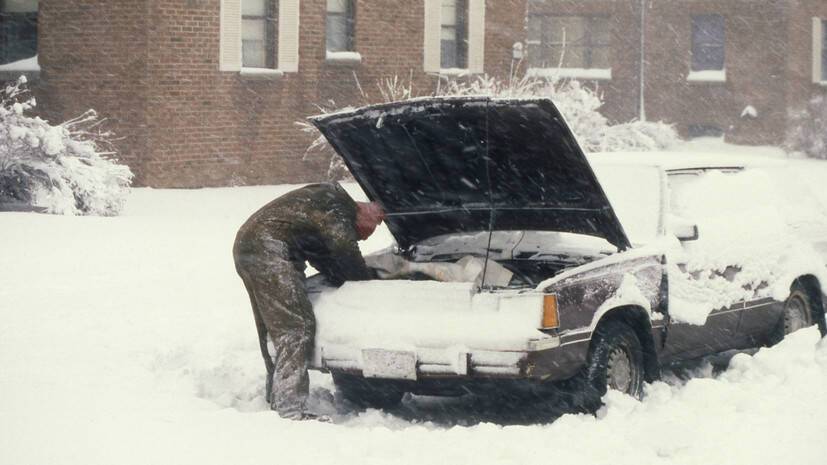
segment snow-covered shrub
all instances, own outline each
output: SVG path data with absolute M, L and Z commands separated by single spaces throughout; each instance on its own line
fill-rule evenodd
M 613 125 L 599 111 L 603 104 L 601 94 L 584 86 L 576 80 L 554 80 L 545 78 L 527 77 L 505 81 L 486 76 L 481 76 L 471 80 L 457 80 L 451 82 L 436 95 L 455 96 L 482 95 L 505 98 L 522 98 L 541 97 L 550 98 L 564 117 L 585 152 L 646 151 L 669 149 L 679 141 L 677 133 L 672 126 L 663 123 L 635 121 Z
M 100 129 L 101 121 L 92 109 L 76 118 L 55 126 L 37 116 L 30 116 L 26 113 L 35 107 L 37 101 L 28 94 L 25 77 L 21 77 L 17 82 L 0 91 L 0 203 L 19 203 L 44 208 L 48 213 L 110 216 L 118 214 L 122 207 L 133 176 L 129 168 L 116 162 L 110 149 L 111 134 Z
M 445 82 L 439 81 L 436 88 L 429 94 L 416 94 L 411 78 L 406 82 L 397 78 L 386 78 L 377 83 L 380 101 L 387 102 L 407 100 L 425 95 L 444 96 L 486 96 L 502 98 L 550 98 L 564 117 L 585 152 L 642 151 L 665 150 L 677 144 L 680 139 L 672 126 L 659 122 L 634 121 L 615 125 L 611 125 L 606 117 L 599 112 L 603 104 L 602 97 L 598 92 L 583 86 L 577 80 L 560 80 L 525 76 L 521 78 L 512 77 L 506 80 L 484 75 L 471 78 L 462 77 Z M 313 126 L 305 122 L 299 122 L 303 130 L 316 136 L 307 153 L 316 151 L 330 157 L 329 177 L 346 173 L 343 162 L 336 156 Z M 375 101 L 358 85 L 365 104 Z M 333 108 L 319 108 L 324 113 L 343 110 Z
M 827 113 L 827 99 L 823 96 L 817 96 L 809 102 L 805 108 L 790 115 L 786 144 L 787 149 L 795 152 L 799 152 L 814 158 L 827 159 Z

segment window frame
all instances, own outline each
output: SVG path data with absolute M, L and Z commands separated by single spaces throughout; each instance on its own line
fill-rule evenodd
M 35 0 L 35 11 L 6 11 L 6 6 L 7 0 L 0 0 L 0 65 L 28 59 L 38 55 L 39 29 L 39 23 L 38 19 L 39 9 L 39 2 Z M 20 39 L 19 34 L 25 32 L 32 34 L 33 38 L 22 41 L 30 43 L 29 49 L 34 53 L 24 55 L 18 52 L 19 48 L 13 48 L 9 44 L 17 42 L 10 42 L 11 32 L 17 33 L 14 39 Z M 28 25 L 28 30 L 23 26 Z
M 821 75 L 820 79 L 822 83 L 827 83 L 827 19 L 821 19 Z
M 691 72 L 709 71 L 726 71 L 726 20 L 725 16 L 715 13 L 709 14 L 699 14 L 691 16 L 690 69 Z M 720 33 L 721 40 L 720 44 L 716 43 L 702 43 L 700 38 L 701 32 L 701 21 L 714 19 L 720 19 L 721 35 Z M 702 56 L 707 57 L 710 55 L 701 51 L 707 51 L 711 49 L 720 49 L 720 68 L 711 68 L 705 67 L 698 61 Z M 705 35 L 710 35 L 706 32 Z M 714 24 L 712 22 L 707 24 Z
M 542 69 L 557 68 L 557 63 L 535 62 L 533 50 L 540 49 L 542 58 L 553 57 L 556 51 L 575 48 L 584 50 L 584 67 L 573 67 L 560 64 L 559 69 L 582 69 L 593 70 L 611 69 L 611 42 L 610 14 L 589 14 L 585 15 L 577 14 L 568 15 L 551 13 L 529 13 L 528 22 L 535 20 L 540 21 L 539 29 L 540 35 L 539 39 L 533 39 L 529 37 L 526 41 L 528 47 L 527 51 L 530 67 Z M 572 45 L 570 41 L 562 42 L 553 40 L 554 29 L 550 23 L 556 19 L 577 18 L 583 22 L 584 30 L 583 44 Z M 604 49 L 609 52 L 607 55 L 609 62 L 606 67 L 596 67 L 594 63 L 594 53 L 596 49 Z M 604 21 L 609 38 L 604 42 L 600 42 L 595 39 L 596 23 Z
M 242 8 L 241 20 L 242 30 L 242 36 L 241 41 L 242 45 L 241 60 L 241 67 L 251 69 L 267 69 L 276 70 L 278 65 L 277 53 L 278 47 L 278 20 L 279 4 L 278 0 L 263 0 L 265 3 L 265 16 L 253 15 L 245 15 Z M 243 51 L 243 27 L 245 20 L 250 20 L 263 21 L 265 26 L 265 66 L 251 66 L 246 63 Z
M 455 3 L 455 22 L 451 25 L 446 25 L 441 18 L 439 27 L 440 47 L 440 69 L 468 69 L 469 63 L 469 23 L 470 9 L 469 0 L 453 0 Z M 454 42 L 455 46 L 452 58 L 452 62 L 446 62 L 446 55 L 443 51 L 443 42 Z M 452 30 L 453 41 L 447 41 L 442 37 L 445 30 Z M 445 9 L 445 0 L 440 1 L 440 13 Z
M 326 0 L 325 19 L 325 47 L 327 52 L 337 53 L 338 52 L 351 52 L 355 51 L 355 35 L 356 9 L 355 0 L 344 0 L 345 4 L 345 12 L 331 12 L 328 8 Z M 329 40 L 330 32 L 328 29 L 329 21 L 331 16 L 340 17 L 345 17 L 345 48 L 341 50 L 331 50 Z

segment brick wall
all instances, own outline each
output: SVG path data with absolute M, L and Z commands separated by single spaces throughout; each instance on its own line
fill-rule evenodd
M 39 80 L 33 89 L 41 113 L 48 119 L 59 122 L 78 115 L 92 107 L 107 119 L 106 126 L 116 131 L 120 139 L 117 144 L 123 161 L 141 174 L 147 150 L 147 102 L 148 76 L 146 51 L 147 39 L 147 0 L 41 0 L 39 4 L 39 61 L 42 69 Z
M 150 83 L 147 102 L 148 150 L 144 171 L 146 184 L 157 186 L 191 187 L 284 182 L 302 182 L 318 179 L 321 163 L 301 159 L 309 139 L 296 129 L 294 122 L 302 116 L 314 112 L 312 105 L 317 99 L 318 63 L 309 52 L 320 43 L 318 26 L 307 20 L 302 23 L 300 73 L 286 74 L 280 79 L 253 79 L 234 73 L 218 71 L 220 0 L 151 0 L 149 12 L 148 78 Z M 301 18 L 311 18 L 315 2 L 305 1 L 302 5 Z
M 808 101 L 819 95 L 827 96 L 827 86 L 813 83 L 812 76 L 812 17 L 827 19 L 827 0 L 790 0 L 790 7 L 788 11 L 787 38 L 789 45 L 789 52 L 786 56 L 785 70 L 786 110 L 791 112 L 802 109 Z
M 138 175 L 136 184 L 160 187 L 191 187 L 314 181 L 326 176 L 328 159 L 320 154 L 304 155 L 311 138 L 297 129 L 295 122 L 318 112 L 317 106 L 360 105 L 382 101 L 376 82 L 392 76 L 412 85 L 417 95 L 431 94 L 439 80 L 423 72 L 423 1 L 356 0 L 355 49 L 363 56 L 359 64 L 325 60 L 325 0 L 301 0 L 300 70 L 275 79 L 249 78 L 234 72 L 219 72 L 219 0 L 40 0 L 40 43 L 41 81 L 35 89 L 45 115 L 60 121 L 93 107 L 99 111 L 122 139 L 117 142 L 123 158 Z M 693 124 L 719 126 L 732 142 L 777 143 L 784 134 L 787 110 L 826 90 L 811 82 L 810 17 L 827 15 L 827 4 L 822 0 L 667 0 L 647 3 L 646 54 L 646 111 L 648 119 L 672 122 L 684 135 Z M 504 78 L 512 71 L 512 45 L 525 40 L 526 11 L 579 15 L 601 14 L 611 17 L 612 79 L 589 83 L 604 95 L 604 113 L 615 123 L 639 117 L 640 4 L 639 0 L 486 0 L 485 72 Z M 725 16 L 727 81 L 723 83 L 691 83 L 686 80 L 691 58 L 691 15 L 717 13 Z M 741 111 L 749 104 L 758 110 L 758 118 L 741 118 Z
M 405 2 L 404 7 L 396 0 L 356 0 L 355 49 L 363 56 L 360 63 L 328 61 L 325 56 L 325 0 L 305 0 L 301 2 L 300 59 L 298 73 L 287 73 L 279 79 L 252 78 L 218 70 L 219 24 L 220 0 L 150 0 L 148 9 L 147 78 L 148 87 L 146 105 L 147 149 L 140 167 L 141 182 L 153 186 L 189 187 L 314 181 L 324 178 L 329 160 L 322 154 L 304 154 L 312 139 L 298 130 L 296 122 L 319 112 L 317 107 L 361 105 L 383 101 L 377 85 L 381 79 L 396 77 L 421 95 L 433 93 L 438 79 L 423 72 L 423 1 Z M 486 45 L 487 71 L 501 75 L 508 73 L 513 42 L 521 40 L 526 0 L 489 0 L 487 17 L 497 21 L 508 18 L 520 27 L 487 27 Z
M 784 60 L 788 50 L 785 34 L 785 18 L 784 2 L 771 1 L 737 0 L 722 2 L 715 0 L 684 0 L 677 9 L 674 2 L 654 2 L 649 14 L 646 33 L 648 38 L 646 96 L 647 112 L 650 119 L 672 122 L 686 136 L 690 125 L 717 126 L 725 132 L 728 140 L 760 144 L 778 142 L 784 130 Z M 692 15 L 719 14 L 724 17 L 726 82 L 688 82 L 687 77 L 691 64 Z M 751 104 L 758 112 L 758 118 L 741 117 L 743 110 Z
M 591 16 L 608 16 L 610 20 L 611 47 L 610 54 L 612 76 L 611 80 L 586 81 L 585 83 L 602 94 L 605 104 L 601 111 L 612 122 L 624 122 L 637 118 L 639 114 L 639 85 L 640 39 L 639 2 L 635 0 L 548 0 L 529 2 L 529 8 L 532 13 L 558 15 Z

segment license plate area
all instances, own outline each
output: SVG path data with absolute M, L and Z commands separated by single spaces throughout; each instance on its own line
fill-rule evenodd
M 376 378 L 410 380 L 417 380 L 417 375 L 416 370 L 417 358 L 415 352 L 385 350 L 383 349 L 362 349 L 362 370 L 364 378 Z

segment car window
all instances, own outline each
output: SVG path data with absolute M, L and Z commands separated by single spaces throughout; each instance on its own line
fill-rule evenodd
M 731 202 L 737 202 L 739 198 L 745 196 L 746 192 L 736 192 L 736 186 L 742 178 L 734 175 L 743 174 L 742 170 L 726 168 L 728 169 L 703 169 L 672 172 L 668 174 L 669 204 L 669 210 L 670 214 L 689 220 L 697 219 L 706 212 L 711 212 L 720 207 L 724 195 Z M 763 190 L 764 186 L 754 185 L 753 190 Z M 716 182 L 719 177 L 724 177 L 722 181 Z M 733 181 L 728 183 L 727 179 Z
M 696 172 L 692 172 L 670 173 L 668 177 L 670 213 L 677 216 L 684 217 L 686 212 L 686 206 L 682 199 L 686 194 L 688 185 L 690 189 L 693 183 L 697 181 L 702 173 L 700 170 Z
M 669 215 L 697 225 L 699 229 L 699 240 L 685 243 L 686 249 L 715 255 L 726 249 L 731 256 L 741 250 L 748 256 L 754 252 L 745 242 L 756 242 L 759 232 L 768 236 L 782 234 L 775 230 L 786 226 L 778 206 L 775 184 L 764 170 L 753 169 L 735 172 L 720 170 L 709 170 L 692 173 L 669 174 L 668 179 L 670 196 Z
M 661 211 L 661 183 L 660 170 L 654 167 L 642 166 L 626 166 L 621 164 L 601 163 L 594 163 L 593 169 L 631 243 L 637 245 L 651 242 L 659 234 Z

